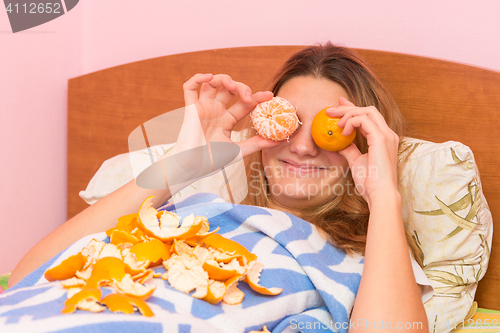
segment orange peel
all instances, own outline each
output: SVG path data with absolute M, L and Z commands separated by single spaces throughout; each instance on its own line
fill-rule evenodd
M 97 288 L 92 288 L 86 287 L 74 295 L 70 298 L 65 301 L 65 306 L 61 312 L 65 314 L 74 312 L 78 309 L 85 310 L 93 312 L 102 312 L 106 308 L 98 304 L 101 297 L 101 290 Z
M 149 269 L 146 270 L 136 275 L 132 276 L 132 280 L 142 284 L 149 279 L 154 277 L 155 276 L 155 272 L 153 270 Z
M 99 241 L 93 238 L 86 247 L 81 250 L 82 255 L 86 257 L 86 262 L 83 269 L 87 269 L 90 266 L 95 264 L 99 259 L 106 257 L 114 257 L 120 259 L 124 258 L 121 253 L 121 249 L 117 245 L 113 244 L 109 244 L 103 241 Z
M 170 258 L 171 254 L 170 250 L 171 246 L 155 238 L 153 238 L 145 242 L 135 244 L 131 249 L 129 253 L 133 253 L 138 261 L 143 261 L 147 260 L 154 264 L 159 263 L 160 260 L 167 260 Z
M 214 258 L 217 262 L 228 263 L 229 263 L 235 259 L 236 259 L 241 262 L 243 262 L 242 257 L 244 257 L 240 254 L 230 253 L 228 253 L 222 250 L 213 248 L 210 248 L 210 252 Z
M 244 282 L 245 282 L 255 291 L 261 294 L 266 295 L 277 295 L 284 291 L 280 288 L 272 287 L 274 288 L 267 288 L 259 285 L 260 278 L 261 272 L 264 266 L 261 262 L 254 261 L 251 264 L 247 273 L 244 278 Z
M 167 272 L 163 274 L 161 278 L 168 281 L 172 287 L 182 292 L 189 293 L 194 290 L 196 290 L 191 296 L 198 298 L 203 298 L 207 295 L 208 281 L 209 280 L 208 273 L 203 268 L 197 257 L 188 253 L 173 256 L 162 264 L 166 267 Z
M 203 216 L 196 216 L 195 219 L 196 222 L 198 222 L 198 219 L 201 223 L 201 227 L 199 233 L 200 234 L 204 234 L 209 232 L 210 231 L 210 227 L 209 222 L 207 218 Z
M 224 265 L 222 268 L 220 265 L 217 261 L 213 260 L 208 260 L 203 263 L 203 269 L 207 272 L 210 279 L 217 280 L 226 280 L 234 276 L 239 274 L 238 268 L 232 267 L 229 268 L 223 267 L 228 265 Z
M 78 278 L 76 277 L 72 277 L 72 278 L 61 281 L 61 285 L 66 289 L 83 287 L 86 285 L 86 281 L 83 279 Z
M 147 260 L 143 261 L 138 261 L 135 254 L 131 253 L 129 253 L 124 257 L 123 261 L 125 265 L 125 269 L 126 273 L 133 275 L 136 275 L 145 271 L 150 264 L 150 261 Z
M 73 287 L 68 289 L 67 290 L 67 299 L 69 299 L 79 292 L 84 288 L 82 287 Z
M 184 253 L 190 253 L 193 251 L 193 247 L 188 244 L 185 240 L 174 240 L 173 245 L 171 248 L 172 253 L 174 253 L 178 255 L 180 255 Z
M 141 314 L 147 317 L 151 317 L 155 315 L 154 314 L 148 305 L 143 301 L 139 299 L 129 296 L 122 294 L 118 294 L 110 294 L 106 296 L 102 299 L 100 303 L 106 305 L 110 311 L 115 313 L 119 312 L 127 314 L 131 314 L 135 312 L 136 308 Z
M 114 281 L 121 281 L 125 276 L 125 265 L 122 260 L 114 257 L 106 257 L 101 259 L 93 266 L 92 273 L 90 277 L 87 281 L 87 286 L 96 288 L 102 286 L 107 285 Z
M 209 280 L 208 288 L 207 291 L 207 295 L 202 299 L 212 304 L 217 304 L 221 302 L 226 292 L 227 287 L 226 287 L 225 283 L 221 282 L 222 281 Z
M 241 275 L 237 275 L 225 281 L 226 288 L 226 292 L 223 297 L 222 301 L 227 304 L 232 305 L 240 304 L 243 300 L 245 295 L 238 287 L 238 282 L 244 277 Z
M 153 293 L 156 288 L 156 285 L 144 285 L 140 283 L 134 281 L 128 273 L 119 281 L 114 281 L 113 285 L 119 292 L 129 296 L 135 297 L 143 301 L 151 297 Z
M 118 245 L 126 243 L 136 244 L 142 241 L 135 236 L 128 232 L 121 230 L 114 230 L 111 234 L 110 239 L 110 243 L 113 244 Z
M 126 232 L 131 233 L 133 229 L 137 228 L 137 221 L 138 213 L 135 213 L 131 214 L 125 215 L 119 218 L 116 227 L 111 228 L 106 231 L 107 237 L 111 237 L 112 232 L 116 230 L 120 230 Z
M 154 314 L 150 307 L 143 301 L 134 297 L 129 296 L 121 294 L 109 294 L 101 300 L 102 304 L 106 305 L 111 312 L 119 312 L 123 313 L 128 314 L 134 313 L 136 308 L 144 316 L 153 318 Z
M 156 288 L 156 284 L 145 284 L 149 279 L 161 277 L 176 289 L 213 304 L 223 302 L 229 304 L 240 304 L 246 295 L 238 288 L 239 281 L 244 281 L 254 290 L 266 295 L 276 295 L 283 291 L 279 288 L 267 288 L 259 285 L 260 275 L 263 267 L 261 263 L 256 262 L 257 256 L 249 251 L 241 244 L 217 234 L 218 228 L 211 231 L 207 217 L 189 215 L 182 220 L 177 214 L 165 211 L 157 211 L 151 204 L 152 197 L 148 197 L 143 203 L 137 214 L 121 216 L 116 227 L 106 230 L 111 243 L 93 239 L 76 255 L 70 257 L 57 266 L 46 271 L 45 276 L 49 281 L 62 280 L 61 285 L 68 290 L 67 299 L 62 313 L 70 313 L 80 309 L 97 312 L 106 308 L 99 304 L 101 295 L 99 287 L 111 286 L 118 294 L 107 295 L 105 303 L 114 312 L 132 313 L 137 309 L 145 315 L 154 315 L 144 301 L 152 296 Z M 156 273 L 147 266 L 163 263 L 166 270 L 164 274 Z
M 44 276 L 48 281 L 65 280 L 74 277 L 76 272 L 82 269 L 86 262 L 86 258 L 85 258 L 80 251 L 78 254 L 71 256 L 64 260 L 58 265 L 54 267 L 49 269 L 45 272 Z
M 234 255 L 238 255 L 243 256 L 246 260 L 246 264 L 247 264 L 255 260 L 257 257 L 256 255 L 250 252 L 242 245 L 232 240 L 228 239 L 224 237 L 219 234 L 212 234 L 202 239 L 202 243 L 206 245 L 205 246 L 214 248 L 225 252 Z
M 164 242 L 172 241 L 175 239 L 186 239 L 197 235 L 202 226 L 202 219 L 195 220 L 194 214 L 189 215 L 182 220 L 182 226 L 180 223 L 180 217 L 174 213 L 166 211 L 159 212 L 153 207 L 151 201 L 154 196 L 151 196 L 146 199 L 141 206 L 138 215 L 139 213 L 138 223 L 147 236 L 155 237 Z
M 92 273 L 93 265 L 89 266 L 84 270 L 78 271 L 75 274 L 76 277 L 80 279 L 87 280 L 89 279 Z

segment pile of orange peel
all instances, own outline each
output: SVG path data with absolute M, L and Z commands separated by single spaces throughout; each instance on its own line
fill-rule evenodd
M 130 314 L 138 310 L 143 316 L 155 316 L 145 301 L 153 295 L 157 285 L 145 282 L 153 278 L 160 278 L 168 281 L 173 288 L 215 305 L 222 301 L 228 304 L 238 304 L 242 302 L 245 295 L 237 286 L 239 281 L 245 282 L 256 292 L 266 295 L 279 295 L 283 290 L 279 288 L 266 288 L 259 285 L 260 275 L 264 265 L 257 261 L 257 256 L 238 243 L 216 233 L 220 228 L 211 231 L 207 218 L 192 214 L 182 219 L 176 213 L 165 211 L 158 211 L 151 205 L 152 196 L 146 199 L 141 206 L 138 213 L 122 216 L 115 227 L 105 231 L 110 239 L 110 243 L 93 239 L 79 253 L 68 258 L 45 272 L 45 278 L 49 281 L 61 280 L 62 286 L 67 289 L 67 299 L 62 313 L 74 313 L 77 309 L 95 312 L 100 312 L 106 310 Z M 101 287 L 111 287 L 114 292 L 101 299 Z M 163 265 L 167 271 L 163 274 L 154 272 L 151 267 Z

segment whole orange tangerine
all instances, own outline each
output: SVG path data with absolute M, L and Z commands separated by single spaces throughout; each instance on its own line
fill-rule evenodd
M 344 149 L 352 143 L 356 136 L 356 128 L 350 135 L 346 136 L 342 135 L 343 128 L 339 127 L 338 123 L 341 118 L 330 117 L 326 113 L 327 107 L 315 115 L 311 127 L 311 134 L 316 144 L 322 149 L 330 151 L 338 151 Z

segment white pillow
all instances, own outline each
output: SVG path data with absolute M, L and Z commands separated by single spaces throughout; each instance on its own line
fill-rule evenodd
M 399 189 L 403 198 L 403 217 L 423 256 L 423 269 L 435 290 L 434 296 L 424 304 L 429 322 L 436 327 L 430 326 L 430 332 L 442 332 L 449 331 L 466 317 L 472 305 L 479 280 L 484 276 L 489 262 L 493 228 L 492 216 L 483 194 L 478 170 L 471 149 L 458 142 L 452 141 L 438 144 L 417 139 L 405 138 L 401 144 L 399 156 L 400 174 Z

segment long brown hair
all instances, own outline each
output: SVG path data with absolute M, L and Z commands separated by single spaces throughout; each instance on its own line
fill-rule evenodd
M 274 76 L 271 91 L 276 95 L 285 82 L 295 77 L 304 76 L 311 76 L 330 80 L 342 86 L 349 95 L 349 100 L 358 106 L 375 106 L 384 117 L 389 127 L 400 137 L 404 136 L 405 128 L 405 121 L 393 97 L 366 61 L 356 52 L 348 48 L 336 46 L 329 42 L 328 43 L 306 47 L 291 56 Z M 335 246 L 349 253 L 354 252 L 364 254 L 365 248 L 369 214 L 368 205 L 360 194 L 355 194 L 354 182 L 350 173 L 343 181 L 343 193 L 333 197 L 331 201 L 321 206 L 292 212 L 297 216 L 310 222 L 324 230 L 330 237 Z M 245 159 L 249 189 L 249 193 L 242 203 L 272 208 L 278 208 L 270 197 L 266 178 L 262 168 L 262 152 L 258 152 L 249 156 Z M 354 142 L 362 153 L 366 153 L 368 149 L 367 141 L 359 132 Z M 420 255 L 412 239 L 407 232 L 407 241 L 417 262 L 421 264 Z M 244 119 L 235 129 L 249 128 L 249 121 Z

